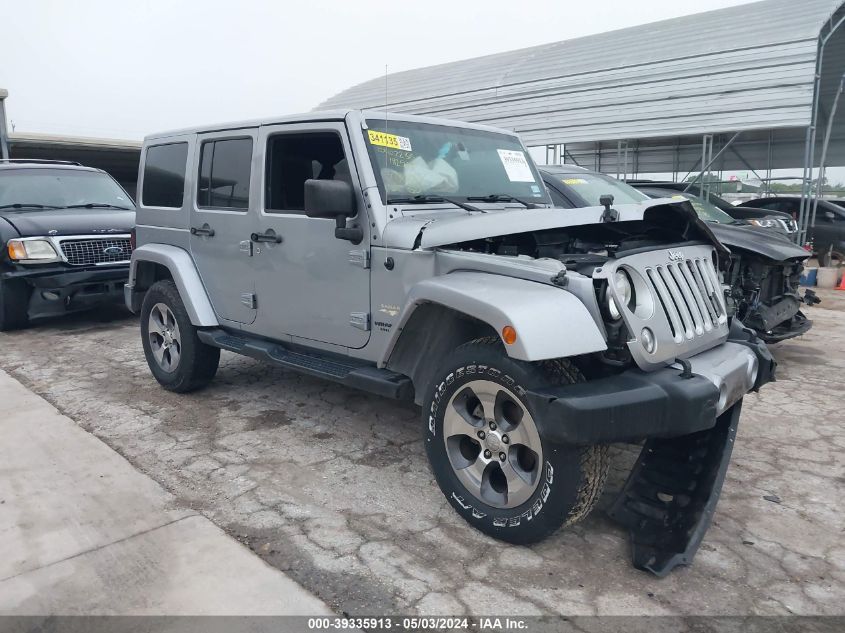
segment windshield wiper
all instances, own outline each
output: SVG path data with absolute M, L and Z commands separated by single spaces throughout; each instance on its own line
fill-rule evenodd
M 87 208 L 91 209 L 96 208 L 109 208 L 123 210 L 131 210 L 129 208 L 108 203 L 86 203 L 84 204 L 67 205 L 65 208 L 69 209 L 76 208 Z
M 420 204 L 446 202 L 464 209 L 471 212 L 475 212 L 486 213 L 486 211 L 472 205 L 447 197 L 428 194 L 421 194 L 410 197 L 398 198 L 387 198 L 387 204 Z
M 537 204 L 532 202 L 526 201 L 508 194 L 492 194 L 485 196 L 473 196 L 467 197 L 467 200 L 493 203 L 500 202 L 516 202 L 523 205 L 528 209 L 538 208 Z
M 15 203 L 11 204 L 0 205 L 0 209 L 15 208 L 15 209 L 28 208 L 51 209 L 56 209 L 60 207 L 49 205 L 45 205 L 34 203 Z

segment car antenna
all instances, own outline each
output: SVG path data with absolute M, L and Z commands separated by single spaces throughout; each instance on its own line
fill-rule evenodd
M 600 204 L 605 207 L 600 220 L 604 223 L 609 222 L 615 222 L 619 220 L 619 212 L 612 208 L 614 200 L 614 196 L 609 194 L 600 196 Z

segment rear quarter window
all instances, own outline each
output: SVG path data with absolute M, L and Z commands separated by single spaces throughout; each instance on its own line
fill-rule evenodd
M 153 207 L 182 208 L 183 203 L 188 147 L 187 142 L 171 143 L 170 144 L 152 145 L 147 148 L 143 174 L 143 182 L 141 200 L 142 206 Z

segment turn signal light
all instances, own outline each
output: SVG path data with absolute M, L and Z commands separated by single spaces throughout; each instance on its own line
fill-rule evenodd
M 8 257 L 12 260 L 23 260 L 27 259 L 27 253 L 23 242 L 16 240 L 10 240 L 7 245 Z
M 511 345 L 515 343 L 517 339 L 517 335 L 516 331 L 512 326 L 508 325 L 503 328 L 502 333 L 502 339 L 507 345 Z

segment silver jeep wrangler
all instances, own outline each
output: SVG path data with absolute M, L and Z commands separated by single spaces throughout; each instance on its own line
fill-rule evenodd
M 139 313 L 143 348 L 152 374 L 167 389 L 182 393 L 205 386 L 215 375 L 221 348 L 391 398 L 412 399 L 422 407 L 422 430 L 431 467 L 446 498 L 466 521 L 489 535 L 513 543 L 532 543 L 584 517 L 600 497 L 608 469 L 608 443 L 644 442 L 642 453 L 609 514 L 629 529 L 635 566 L 661 575 L 692 558 L 710 522 L 726 471 L 744 394 L 773 379 L 774 363 L 764 344 L 738 322 L 728 320 L 719 272 L 727 253 L 685 201 L 657 200 L 614 207 L 612 196 L 602 196 L 602 206 L 562 212 L 553 208 L 539 173 L 518 137 L 509 131 L 459 122 L 364 111 L 315 113 L 157 134 L 145 138 L 140 169 L 136 243 L 124 296 L 130 309 Z

